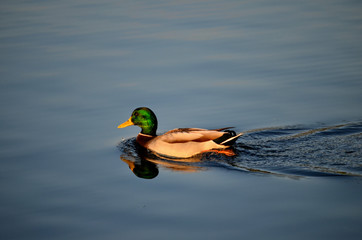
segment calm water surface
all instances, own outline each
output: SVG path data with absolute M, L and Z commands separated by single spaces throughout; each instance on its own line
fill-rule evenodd
M 357 1 L 185 1 L 45 1 L 1 1 L 0 6 L 0 221 L 0 239 L 280 239 L 362 239 L 362 143 L 362 44 L 362 4 Z M 115 127 L 129 118 L 133 108 L 148 105 L 158 116 L 160 133 L 179 127 L 217 128 L 234 126 L 236 131 L 245 133 L 235 144 L 236 156 L 231 157 L 207 154 L 183 161 L 160 158 L 138 149 L 134 141 L 139 129 L 132 127 L 120 130 Z

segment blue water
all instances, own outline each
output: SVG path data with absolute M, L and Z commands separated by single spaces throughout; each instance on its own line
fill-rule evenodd
M 362 171 L 362 93 L 362 15 L 362 4 L 356 1 L 185 1 L 51 1 L 0 1 L 0 204 L 0 239 L 251 239 L 360 239 L 362 235 L 361 179 Z M 134 140 L 139 130 L 135 126 L 117 130 L 117 125 L 128 119 L 133 109 L 141 106 L 150 107 L 158 117 L 160 133 L 179 127 L 219 128 L 233 126 L 235 131 L 245 133 L 234 145 L 236 156 L 230 157 L 208 153 L 186 161 L 164 159 L 139 151 Z M 131 170 L 130 165 L 148 173 L 150 180 Z

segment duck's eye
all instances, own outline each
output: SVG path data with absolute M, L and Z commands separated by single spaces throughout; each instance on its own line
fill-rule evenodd
M 136 112 L 133 114 L 137 117 L 139 114 L 140 113 Z

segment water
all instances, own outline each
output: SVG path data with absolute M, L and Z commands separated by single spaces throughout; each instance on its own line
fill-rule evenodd
M 362 219 L 361 163 L 362 87 L 361 3 L 353 1 L 308 1 L 301 3 L 286 1 L 145 1 L 1 1 L 0 6 L 0 158 L 0 239 L 183 239 L 187 238 L 230 239 L 250 238 L 295 239 L 360 239 Z M 183 162 L 142 154 L 133 141 L 139 129 L 132 127 L 120 130 L 115 127 L 128 119 L 133 109 L 140 106 L 147 106 L 154 110 L 159 120 L 159 133 L 178 127 L 220 128 L 234 125 L 236 132 L 246 132 L 235 144 L 236 157 L 208 154 Z M 128 168 L 133 164 L 147 170 L 151 179 L 140 178 Z

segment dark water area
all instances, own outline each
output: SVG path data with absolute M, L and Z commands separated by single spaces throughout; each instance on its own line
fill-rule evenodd
M 63 1 L 4 1 L 0 6 L 0 239 L 307 239 L 362 239 L 362 147 L 361 143 L 362 123 L 362 4 L 357 1 L 234 1 L 112 1 L 67 0 Z M 160 134 L 174 128 L 187 127 L 214 129 L 233 126 L 235 131 L 245 133 L 234 145 L 235 157 L 209 153 L 189 159 L 167 159 L 140 149 L 134 141 L 139 131 L 136 127 L 117 129 L 118 125 L 128 119 L 133 109 L 142 106 L 150 107 L 157 115 Z

